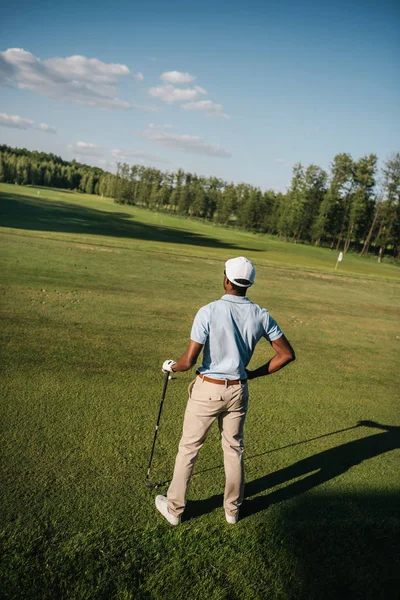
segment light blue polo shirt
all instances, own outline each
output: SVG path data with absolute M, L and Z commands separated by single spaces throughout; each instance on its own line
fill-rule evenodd
M 201 307 L 194 320 L 190 336 L 191 340 L 204 345 L 202 366 L 197 369 L 202 374 L 218 379 L 227 379 L 234 380 L 246 378 L 245 368 L 250 361 L 257 343 L 262 336 L 271 342 L 280 338 L 283 334 L 275 320 L 269 314 L 267 310 L 250 301 L 249 298 L 225 294 L 221 299 Z

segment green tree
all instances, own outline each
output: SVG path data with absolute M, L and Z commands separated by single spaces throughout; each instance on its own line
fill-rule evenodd
M 8 180 L 7 178 L 6 163 L 3 157 L 2 153 L 0 153 L 0 182 L 7 182 Z
M 16 183 L 20 185 L 27 185 L 29 181 L 28 170 L 28 161 L 26 157 L 20 156 L 17 161 L 16 170 Z
M 238 221 L 239 225 L 247 230 L 260 231 L 262 226 L 263 216 L 262 191 L 258 188 L 250 187 L 248 192 L 242 200 L 239 213 L 238 214 Z
M 228 224 L 230 219 L 232 215 L 236 210 L 237 206 L 237 194 L 236 187 L 232 184 L 228 184 L 225 188 L 220 195 L 217 202 L 217 211 L 216 216 L 217 222 L 224 224 Z
M 158 208 L 161 202 L 160 194 L 161 186 L 161 172 L 158 171 L 153 173 L 152 179 L 153 183 L 152 182 L 149 202 L 149 206 L 154 209 Z
M 381 262 L 388 246 L 392 247 L 393 255 L 396 261 L 398 256 L 398 250 L 400 243 L 400 153 L 396 153 L 389 159 L 385 163 L 383 169 L 383 176 L 382 189 L 375 210 L 375 215 L 361 253 L 362 255 L 368 252 L 370 243 L 373 235 L 375 234 L 375 238 L 374 245 L 379 247 L 378 261 Z
M 173 174 L 166 172 L 163 177 L 161 186 L 159 192 L 159 206 L 165 208 L 170 204 L 170 199 L 172 191 L 173 179 L 174 179 Z
M 178 208 L 180 200 L 180 197 L 182 189 L 184 177 L 184 173 L 180 168 L 174 176 L 174 186 L 171 194 L 170 201 L 173 211 L 176 212 Z
M 192 194 L 193 192 L 193 198 L 191 208 L 191 214 L 196 217 L 204 217 L 206 212 L 207 205 L 206 198 L 206 193 L 201 181 L 196 181 L 193 187 Z
M 293 166 L 293 174 L 290 189 L 286 192 L 285 202 L 281 208 L 281 212 L 278 224 L 278 230 L 280 235 L 286 239 L 290 236 L 295 242 L 299 239 L 301 234 L 306 196 L 305 175 L 304 168 L 300 162 Z
M 305 196 L 300 236 L 301 240 L 313 241 L 312 234 L 314 225 L 327 191 L 327 173 L 317 165 L 311 165 L 306 169 L 305 176 Z
M 85 193 L 89 194 L 93 194 L 94 192 L 94 178 L 93 173 L 90 172 L 87 177 L 86 182 L 85 189 Z
M 362 238 L 366 236 L 372 219 L 374 208 L 374 200 L 373 195 L 375 183 L 375 177 L 377 161 L 377 155 L 372 154 L 363 157 L 354 165 L 353 176 L 353 188 L 354 190 L 349 212 L 349 217 L 346 237 L 344 247 L 344 253 L 348 251 L 352 239 L 357 244 Z

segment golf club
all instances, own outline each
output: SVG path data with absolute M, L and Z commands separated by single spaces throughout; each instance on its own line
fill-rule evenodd
M 166 393 L 168 382 L 170 378 L 170 374 L 168 371 L 165 376 L 162 395 L 159 410 L 155 431 L 151 452 L 150 458 L 147 471 L 145 482 L 148 488 L 155 488 L 162 484 L 157 483 L 153 483 L 149 481 L 149 476 L 153 457 L 156 440 L 162 409 Z

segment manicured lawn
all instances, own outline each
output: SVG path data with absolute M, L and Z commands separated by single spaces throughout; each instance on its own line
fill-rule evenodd
M 2 356 L 1 480 L 0 484 L 1 560 L 0 595 L 5 598 L 238 599 L 397 598 L 400 582 L 400 514 L 399 311 L 400 268 L 349 254 L 335 272 L 337 253 L 145 211 L 93 196 L 0 184 Z M 242 254 L 256 262 L 257 278 L 249 297 L 269 309 L 297 351 L 297 362 L 277 374 L 250 383 L 250 408 L 246 423 L 246 500 L 237 526 L 226 525 L 222 505 L 224 475 L 218 430 L 212 431 L 200 455 L 190 489 L 184 522 L 172 529 L 154 509 L 154 493 L 143 485 L 164 381 L 160 366 L 165 358 L 177 358 L 186 347 L 193 317 L 198 307 L 221 296 L 224 260 Z M 187 387 L 194 373 L 184 373 L 169 382 L 151 475 L 152 479 L 169 481 L 179 440 Z M 272 354 L 267 342 L 259 344 L 250 367 L 261 365 Z

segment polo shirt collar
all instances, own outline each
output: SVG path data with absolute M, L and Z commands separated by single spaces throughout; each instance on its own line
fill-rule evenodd
M 251 303 L 251 301 L 247 296 L 241 297 L 243 296 L 237 296 L 230 294 L 226 294 L 221 297 L 221 301 L 222 300 L 235 303 Z

